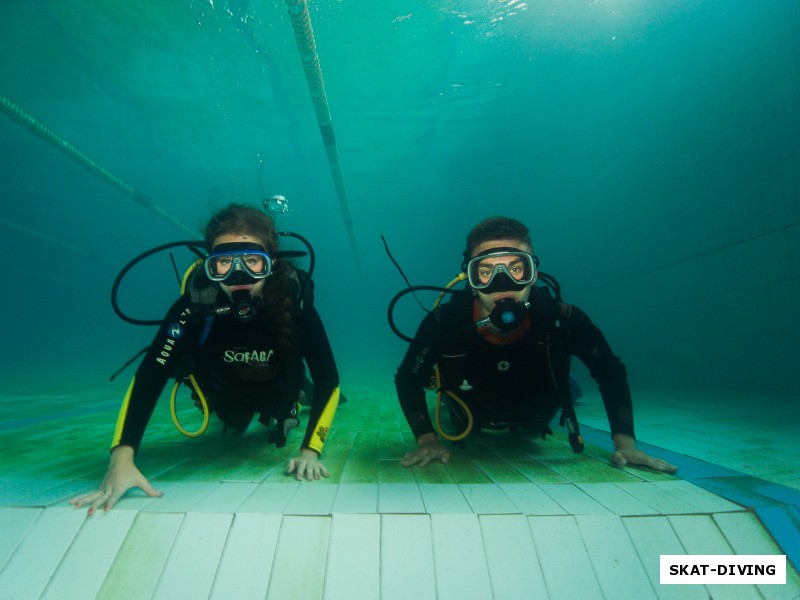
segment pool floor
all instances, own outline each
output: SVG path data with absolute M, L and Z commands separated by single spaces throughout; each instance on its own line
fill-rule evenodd
M 610 466 L 607 424 L 599 395 L 589 392 L 577 408 L 587 446 L 584 454 L 574 455 L 556 423 L 555 436 L 543 441 L 519 432 L 485 432 L 452 449 L 451 462 L 407 470 L 398 461 L 414 445 L 390 384 L 377 382 L 343 386 L 349 401 L 340 407 L 322 459 L 332 477 L 318 482 L 298 482 L 284 474 L 284 465 L 303 435 L 296 429 L 283 450 L 266 443 L 267 431 L 256 423 L 239 439 L 223 438 L 215 418 L 202 438 L 186 439 L 173 427 L 164 398 L 157 407 L 136 464 L 164 496 L 152 499 L 137 491 L 128 493 L 111 512 L 90 517 L 66 503 L 70 496 L 96 488 L 106 468 L 108 448 L 123 388 L 120 384 L 64 385 L 55 390 L 9 389 L 2 394 L 0 425 L 0 598 L 110 598 L 237 598 L 376 598 L 397 599 L 628 598 L 799 598 L 800 450 L 794 442 L 798 414 L 797 399 L 706 390 L 634 390 L 639 446 L 680 466 L 677 476 Z M 660 585 L 658 560 L 661 554 L 787 554 L 786 585 Z M 184 407 L 180 413 L 187 427 L 198 423 L 194 407 Z

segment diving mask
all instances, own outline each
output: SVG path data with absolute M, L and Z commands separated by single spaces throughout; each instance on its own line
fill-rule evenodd
M 205 272 L 209 279 L 216 282 L 225 282 L 236 273 L 240 273 L 245 279 L 249 277 L 255 280 L 263 279 L 272 274 L 273 260 L 261 245 L 247 242 L 221 243 L 215 247 L 212 252 L 204 261 Z
M 495 292 L 519 290 L 534 282 L 537 276 L 536 261 L 531 253 L 522 251 L 517 248 L 491 248 L 468 261 L 466 271 L 469 285 L 474 289 L 487 294 Z

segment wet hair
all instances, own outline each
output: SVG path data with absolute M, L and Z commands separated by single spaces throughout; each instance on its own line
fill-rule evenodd
M 507 217 L 497 216 L 485 219 L 476 225 L 468 234 L 466 240 L 466 249 L 464 253 L 464 258 L 467 262 L 472 256 L 476 247 L 485 242 L 494 240 L 507 239 L 523 242 L 532 248 L 528 228 L 524 224 L 517 220 Z
M 295 332 L 294 323 L 296 315 L 295 301 L 298 288 L 293 265 L 285 259 L 273 259 L 273 267 L 272 274 L 264 280 L 264 285 L 261 292 L 265 310 L 270 317 L 268 320 L 270 329 L 275 335 L 277 345 L 288 353 L 293 349 Z M 207 224 L 205 230 L 205 242 L 209 252 L 213 250 L 214 240 L 223 234 L 246 235 L 251 236 L 262 243 L 267 253 L 273 256 L 279 250 L 279 237 L 273 218 L 259 209 L 241 204 L 233 203 L 215 213 Z

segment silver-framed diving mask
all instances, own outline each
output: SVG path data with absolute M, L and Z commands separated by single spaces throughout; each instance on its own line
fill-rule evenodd
M 471 288 L 488 294 L 499 285 L 498 275 L 503 274 L 499 279 L 506 279 L 505 285 L 499 287 L 512 286 L 519 289 L 535 282 L 537 277 L 536 261 L 532 254 L 515 248 L 492 248 L 474 257 L 468 261 L 466 268 L 467 279 Z

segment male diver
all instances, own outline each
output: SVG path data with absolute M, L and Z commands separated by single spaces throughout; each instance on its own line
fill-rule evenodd
M 670 474 L 678 468 L 636 448 L 631 397 L 625 368 L 600 331 L 580 309 L 554 298 L 547 287 L 535 286 L 539 275 L 527 227 L 517 220 L 497 216 L 480 222 L 468 235 L 463 267 L 468 284 L 467 291 L 458 293 L 424 318 L 396 373 L 395 382 L 400 405 L 417 442 L 417 448 L 406 454 L 401 462 L 404 466 L 424 466 L 435 459 L 447 464 L 451 452 L 440 442 L 426 406 L 425 391 L 435 373 L 436 385 L 449 410 L 451 422 L 463 434 L 455 437 L 442 433 L 448 440 L 460 439 L 471 430 L 524 427 L 543 437 L 550 432 L 549 424 L 560 408 L 573 450 L 579 453 L 583 448 L 570 392 L 570 356 L 576 356 L 585 364 L 598 385 L 607 414 L 615 450 L 610 458 L 615 465 L 637 464 Z

